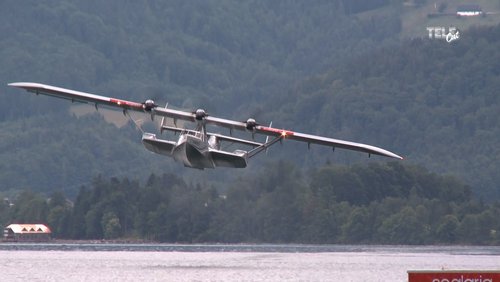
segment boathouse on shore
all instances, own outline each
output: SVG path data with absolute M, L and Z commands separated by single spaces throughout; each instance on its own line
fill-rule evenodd
M 11 224 L 4 228 L 4 235 L 3 237 L 4 241 L 14 241 L 23 242 L 21 241 L 30 242 L 39 242 L 46 241 L 50 240 L 51 232 L 50 228 L 43 224 Z

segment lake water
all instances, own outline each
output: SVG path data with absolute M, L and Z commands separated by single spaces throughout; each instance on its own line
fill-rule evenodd
M 407 270 L 439 270 L 443 269 L 464 270 L 500 270 L 500 247 L 425 247 L 391 246 L 334 246 L 286 245 L 193 245 L 99 244 L 12 244 L 0 243 L 0 281 L 407 281 Z

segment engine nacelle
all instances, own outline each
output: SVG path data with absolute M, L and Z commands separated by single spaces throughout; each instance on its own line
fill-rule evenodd
M 150 99 L 146 100 L 143 104 L 143 106 L 144 110 L 149 112 L 150 111 L 154 108 L 156 107 L 156 105 L 154 101 Z
M 205 111 L 206 110 L 201 109 L 197 109 L 195 112 L 195 116 L 196 120 L 199 120 L 200 121 L 204 119 L 207 115 Z
M 254 130 L 257 125 L 257 124 L 255 120 L 256 119 L 250 118 L 246 121 L 246 129 L 252 131 Z

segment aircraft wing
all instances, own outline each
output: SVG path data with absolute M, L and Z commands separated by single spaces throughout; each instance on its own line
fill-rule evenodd
M 370 154 L 379 155 L 392 158 L 403 159 L 401 156 L 381 148 L 365 144 L 306 134 L 280 129 L 258 125 L 255 121 L 250 119 L 246 122 L 242 122 L 205 115 L 204 111 L 200 112 L 203 114 L 200 118 L 196 113 L 170 109 L 162 107 L 152 104 L 134 102 L 92 94 L 38 83 L 24 82 L 19 82 L 15 83 L 10 83 L 9 86 L 21 88 L 33 93 L 46 95 L 69 100 L 75 102 L 95 104 L 95 106 L 102 105 L 124 110 L 131 110 L 151 113 L 151 115 L 156 115 L 171 118 L 175 120 L 181 120 L 195 122 L 201 118 L 208 124 L 229 128 L 231 130 L 238 130 L 249 131 L 260 134 L 277 137 L 281 136 L 285 139 L 289 139 L 312 144 L 318 144 L 332 147 L 364 152 Z
M 249 130 L 262 135 L 278 137 L 282 136 L 286 139 L 297 140 L 295 141 L 305 142 L 309 144 L 318 144 L 332 147 L 364 152 L 370 154 L 379 155 L 399 159 L 403 159 L 402 157 L 387 150 L 378 147 L 365 144 L 342 140 L 307 134 L 292 131 L 288 130 L 269 127 L 258 125 L 251 126 L 250 129 L 248 122 L 242 122 L 207 116 L 206 119 L 207 124 L 211 124 L 231 129 L 242 130 Z
M 379 155 L 399 159 L 403 159 L 402 157 L 384 149 L 374 146 L 342 140 L 307 134 L 292 131 L 288 130 L 269 127 L 259 125 L 249 126 L 249 122 L 242 122 L 218 118 L 207 115 L 206 120 L 207 124 L 211 124 L 231 129 L 252 131 L 259 134 L 276 137 L 283 136 L 284 138 L 308 143 L 309 144 L 318 144 L 332 147 L 364 152 L 370 154 Z
M 17 82 L 8 84 L 8 86 L 21 88 L 38 95 L 40 94 L 59 98 L 69 100 L 73 102 L 79 102 L 83 103 L 94 104 L 96 108 L 100 105 L 102 105 L 117 109 L 138 111 L 151 113 L 153 115 L 157 115 L 171 118 L 177 120 L 183 120 L 192 122 L 196 122 L 196 114 L 189 112 L 165 108 L 153 104 L 148 106 L 144 103 L 140 103 L 88 93 L 39 83 L 27 82 Z
M 126 110 L 128 109 L 142 111 L 145 109 L 142 103 L 132 102 L 124 100 L 107 97 L 83 92 L 62 88 L 38 83 L 26 82 L 9 83 L 9 86 L 21 88 L 33 93 L 46 95 L 69 100 L 73 102 L 90 103 L 90 104 L 101 105 L 109 106 L 119 108 Z
M 403 159 L 402 157 L 389 151 L 375 146 L 336 139 L 306 134 L 295 132 L 288 132 L 285 137 L 286 138 L 299 141 L 306 142 L 309 144 L 318 144 L 332 147 L 364 152 L 370 154 L 372 154 L 399 159 Z

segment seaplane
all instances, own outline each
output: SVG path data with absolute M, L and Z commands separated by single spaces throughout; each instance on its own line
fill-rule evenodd
M 160 136 L 165 130 L 179 134 L 178 140 L 167 140 L 160 138 L 155 133 L 143 132 L 142 142 L 146 149 L 152 152 L 169 157 L 189 168 L 204 169 L 220 167 L 245 168 L 249 159 L 266 150 L 271 146 L 284 140 L 293 140 L 307 143 L 309 148 L 312 143 L 331 147 L 357 151 L 366 153 L 370 156 L 375 155 L 398 159 L 403 159 L 401 156 L 381 148 L 365 144 L 341 140 L 276 128 L 261 125 L 253 118 L 249 118 L 244 122 L 215 117 L 209 114 L 203 109 L 198 109 L 192 112 L 168 108 L 168 104 L 164 107 L 160 106 L 150 99 L 141 103 L 87 93 L 44 84 L 29 82 L 17 82 L 8 84 L 8 86 L 20 88 L 36 94 L 40 94 L 68 100 L 75 103 L 85 103 L 95 106 L 96 110 L 102 107 L 120 110 L 133 121 L 129 113 L 131 111 L 144 113 L 150 115 L 152 120 L 156 117 L 161 117 Z M 251 133 L 252 137 L 257 133 L 266 137 L 264 142 L 256 142 L 254 138 L 250 140 L 233 137 L 233 130 L 245 131 Z M 207 132 L 207 125 L 229 129 L 230 135 Z M 223 143 L 246 145 L 247 150 L 238 149 L 231 151 L 224 150 Z M 183 124 L 194 124 L 194 128 L 190 129 L 178 125 L 177 121 L 183 121 Z M 166 119 L 173 121 L 173 126 L 166 123 Z

